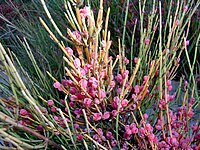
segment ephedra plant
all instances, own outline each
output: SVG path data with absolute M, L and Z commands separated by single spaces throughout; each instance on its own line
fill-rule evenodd
M 136 20 L 133 30 L 132 43 L 134 43 L 136 26 L 140 26 L 139 47 L 139 51 L 138 56 L 128 60 L 125 55 L 126 48 L 125 41 L 126 30 L 124 26 L 124 32 L 122 38 L 118 38 L 118 48 L 116 59 L 109 55 L 112 45 L 112 34 L 108 29 L 108 24 L 110 9 L 103 13 L 103 1 L 99 0 L 99 8 L 98 15 L 95 17 L 87 1 L 85 6 L 79 1 L 65 1 L 65 16 L 68 22 L 71 26 L 67 28 L 67 37 L 62 33 L 54 21 L 46 5 L 44 0 L 40 0 L 48 17 L 53 25 L 54 29 L 50 29 L 43 19 L 40 18 L 41 23 L 47 31 L 53 42 L 57 43 L 64 54 L 63 58 L 65 71 L 62 80 L 57 79 L 47 72 L 52 81 L 52 88 L 54 87 L 60 95 L 61 99 L 57 99 L 53 97 L 46 99 L 37 93 L 37 87 L 33 87 L 34 93 L 29 86 L 21 78 L 14 65 L 13 61 L 4 48 L 0 44 L 0 56 L 9 79 L 13 94 L 13 98 L 5 99 L 1 99 L 1 113 L 0 117 L 3 122 L 1 125 L 0 134 L 3 140 L 12 143 L 13 147 L 20 149 L 36 149 L 40 148 L 59 149 L 119 149 L 123 150 L 130 149 L 199 149 L 200 134 L 199 133 L 199 122 L 191 122 L 194 112 L 193 108 L 198 102 L 198 96 L 193 88 L 192 93 L 188 88 L 187 82 L 184 82 L 183 91 L 172 92 L 173 88 L 172 81 L 179 66 L 181 53 L 187 52 L 187 48 L 189 44 L 187 37 L 189 31 L 190 19 L 200 3 L 198 0 L 194 6 L 194 1 L 186 3 L 182 1 L 177 1 L 177 8 L 175 12 L 171 12 L 169 7 L 169 12 L 167 20 L 162 20 L 162 2 L 152 1 L 152 10 L 149 14 L 148 26 L 143 25 L 143 20 L 145 5 L 145 1 L 139 1 L 140 19 Z M 180 99 L 182 103 L 174 107 L 177 97 L 181 92 L 184 96 Z M 27 41 L 25 39 L 25 46 L 31 51 Z M 59 37 L 56 37 L 53 31 L 58 33 Z M 152 53 L 151 49 L 152 47 L 156 49 Z M 161 22 L 166 21 L 165 27 Z M 126 24 L 127 13 L 124 18 Z M 154 35 L 158 35 L 155 42 Z M 126 2 L 128 7 L 129 1 Z M 133 49 L 131 46 L 131 54 Z

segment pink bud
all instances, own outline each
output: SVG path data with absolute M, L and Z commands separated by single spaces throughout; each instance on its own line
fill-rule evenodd
M 191 109 L 188 113 L 188 117 L 191 118 L 194 116 L 194 113 Z
M 114 117 L 117 116 L 117 110 L 112 110 L 112 112 L 111 112 Z
M 153 31 L 156 31 L 157 29 L 157 27 L 155 27 L 154 26 Z
M 109 113 L 108 111 L 104 113 L 102 117 L 103 120 L 105 120 L 109 118 L 110 116 L 110 111 Z
M 166 82 L 167 86 L 171 86 L 171 80 L 167 80 L 167 84 Z
M 74 55 L 73 54 L 73 50 L 69 47 L 66 47 L 65 49 L 66 51 L 69 55 L 70 56 Z
M 138 62 L 138 58 L 136 56 L 134 59 L 135 64 L 136 63 Z
M 115 85 L 115 81 L 111 81 L 110 83 L 110 87 L 113 88 L 114 88 L 116 84 Z
M 84 105 L 85 103 L 86 107 L 91 107 L 92 101 L 90 98 L 85 98 L 84 101 Z
M 90 15 L 90 7 L 86 7 L 88 6 L 84 7 L 83 9 L 80 9 L 80 16 L 83 18 L 89 17 Z
M 98 100 L 96 97 L 94 101 L 96 105 L 97 103 L 97 105 L 100 104 L 99 98 Z
M 20 109 L 20 113 L 19 111 L 20 115 L 25 116 L 28 114 L 27 110 L 25 109 Z
M 184 6 L 183 8 L 183 12 L 187 12 L 188 8 L 188 6 Z
M 87 88 L 88 82 L 87 80 L 83 79 L 82 78 L 79 82 L 81 86 L 85 89 Z
M 126 65 L 129 64 L 129 61 L 125 56 L 124 61 Z
M 54 104 L 53 100 L 48 100 L 47 102 L 48 106 L 53 106 Z
M 128 100 L 126 99 L 122 100 L 121 103 L 122 107 L 126 107 L 128 104 Z
M 108 131 L 106 134 L 106 138 L 110 140 L 114 137 L 113 136 L 112 133 Z
M 79 58 L 75 58 L 74 62 L 74 66 L 77 68 L 80 68 L 81 64 L 80 59 Z
M 44 128 L 40 125 L 39 125 L 35 128 L 39 131 L 42 131 L 43 129 Z
M 145 121 L 146 120 L 148 119 L 148 114 L 145 113 L 143 116 Z
M 184 83 L 184 87 L 187 87 L 188 83 L 186 80 Z
M 168 86 L 168 90 L 171 91 L 173 87 L 172 86 Z
M 102 114 L 103 113 L 94 113 L 93 116 L 93 120 L 96 121 L 97 121 L 101 120 Z
M 179 25 L 179 21 L 178 19 L 175 21 L 175 25 Z
M 56 107 L 52 106 L 54 107 L 51 107 L 51 112 L 57 112 L 57 111 Z
M 80 134 L 79 133 L 76 137 L 77 140 L 82 141 L 83 140 L 83 136 Z
M 154 142 L 155 136 L 154 134 L 150 134 L 148 137 L 148 138 L 150 142 Z
M 180 57 L 178 57 L 177 60 L 178 64 L 180 61 Z
M 55 121 L 59 121 L 59 118 L 56 116 L 53 117 Z
M 101 43 L 103 48 L 106 48 L 106 41 L 104 39 Z
M 135 87 L 134 85 L 134 91 L 137 95 L 140 91 L 140 88 L 137 84 Z
M 145 82 L 150 78 L 148 76 L 144 76 L 143 79 Z
M 111 146 L 114 147 L 117 145 L 117 141 L 115 140 L 114 139 L 111 143 Z
M 59 82 L 56 82 L 53 84 L 54 88 L 58 89 L 59 91 L 63 91 L 62 86 Z
M 189 44 L 189 40 L 187 40 L 181 44 L 183 45 L 181 46 L 188 46 Z
M 62 99 L 60 99 L 60 103 L 64 105 L 65 105 L 65 101 Z
M 193 97 L 189 99 L 189 103 L 192 104 L 195 102 L 195 97 L 194 99 Z
M 145 45 L 149 45 L 150 41 L 149 39 L 145 39 Z
M 101 89 L 99 94 L 101 95 L 99 95 L 100 97 L 98 98 L 102 99 L 106 97 L 106 93 L 105 90 Z

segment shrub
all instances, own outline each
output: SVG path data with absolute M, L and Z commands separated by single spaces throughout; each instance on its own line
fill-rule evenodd
M 65 2 L 66 16 L 71 27 L 67 29 L 67 37 L 63 35 L 59 28 L 54 21 L 43 0 L 41 0 L 43 6 L 55 30 L 63 41 L 59 40 L 50 29 L 43 19 L 39 19 L 53 41 L 58 45 L 65 55 L 63 58 L 64 62 L 64 72 L 62 81 L 47 72 L 54 82 L 51 86 L 56 89 L 59 94 L 61 99 L 57 99 L 50 96 L 46 99 L 39 95 L 32 96 L 31 92 L 23 82 L 14 65 L 4 48 L 0 44 L 0 56 L 6 71 L 10 78 L 10 82 L 14 95 L 14 99 L 6 100 L 1 100 L 2 104 L 1 119 L 6 123 L 12 124 L 15 127 L 28 132 L 28 137 L 23 133 L 18 130 L 12 133 L 14 128 L 4 128 L 0 130 L 1 136 L 9 138 L 11 143 L 18 148 L 42 148 L 48 145 L 44 141 L 58 149 L 93 149 L 91 148 L 101 149 L 199 149 L 199 122 L 191 122 L 191 119 L 194 115 L 194 105 L 198 103 L 198 99 L 195 103 L 195 96 L 193 91 L 190 95 L 187 82 L 183 84 L 184 92 L 184 97 L 181 105 L 177 108 L 173 108 L 174 104 L 180 91 L 172 92 L 172 81 L 180 62 L 181 53 L 185 50 L 187 55 L 187 47 L 190 45 L 187 39 L 187 35 L 184 31 L 188 29 L 189 21 L 200 2 L 198 1 L 194 8 L 183 9 L 185 4 L 181 3 L 177 5 L 177 10 L 174 16 L 170 15 L 166 21 L 166 29 L 163 28 L 162 21 L 161 1 L 158 3 L 153 3 L 147 28 L 143 24 L 145 4 L 139 3 L 140 17 L 139 24 L 140 28 L 139 41 L 139 51 L 138 56 L 129 60 L 125 55 L 126 46 L 125 43 L 125 30 L 122 39 L 118 38 L 118 48 L 117 57 L 113 58 L 109 52 L 112 44 L 108 21 L 109 17 L 110 9 L 106 12 L 105 23 L 103 23 L 103 1 L 100 0 L 98 14 L 96 20 L 93 12 L 89 6 L 83 6 L 79 1 L 75 2 Z M 136 24 L 135 22 L 132 39 L 134 44 Z M 43 141 L 35 141 L 36 136 Z M 157 33 L 157 38 L 155 42 L 152 41 Z M 24 138 L 16 140 L 19 135 Z M 186 13 L 188 13 L 188 18 L 184 18 Z M 177 21 L 178 14 L 181 19 Z M 73 4 L 75 6 L 73 11 L 72 9 Z M 169 33 L 164 31 L 169 29 Z M 65 46 L 66 41 L 69 45 Z M 130 49 L 132 54 L 133 48 Z M 154 49 L 153 53 L 150 48 Z M 37 88 L 35 88 L 37 95 Z M 30 143 L 34 141 L 37 143 Z

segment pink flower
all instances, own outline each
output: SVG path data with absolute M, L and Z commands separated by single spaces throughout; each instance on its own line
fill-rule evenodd
M 84 7 L 83 9 L 80 9 L 80 16 L 83 18 L 89 17 L 90 15 L 90 7 L 86 7 L 88 6 Z
M 91 107 L 92 101 L 90 98 L 85 98 L 84 101 L 84 105 L 85 103 L 86 107 Z
M 47 102 L 48 106 L 53 106 L 54 104 L 53 100 L 48 100 Z
M 122 100 L 121 103 L 122 107 L 126 107 L 128 104 L 128 100 L 126 99 Z
M 80 68 L 81 64 L 80 59 L 79 58 L 75 58 L 74 62 L 74 66 L 77 68 Z
M 108 119 L 110 116 L 110 112 L 107 111 L 103 114 L 102 119 L 104 120 Z
M 58 89 L 59 91 L 63 91 L 62 85 L 58 82 L 56 82 L 53 84 L 54 88 Z
M 69 55 L 70 56 L 74 55 L 73 54 L 73 50 L 69 47 L 66 47 L 65 49 L 66 51 Z
M 149 45 L 150 41 L 149 39 L 145 39 L 145 45 Z
M 97 121 L 101 120 L 102 114 L 103 113 L 94 113 L 93 116 L 93 120 L 96 121 Z
M 20 113 L 19 111 L 20 115 L 25 116 L 28 114 L 27 110 L 25 109 L 20 109 Z

